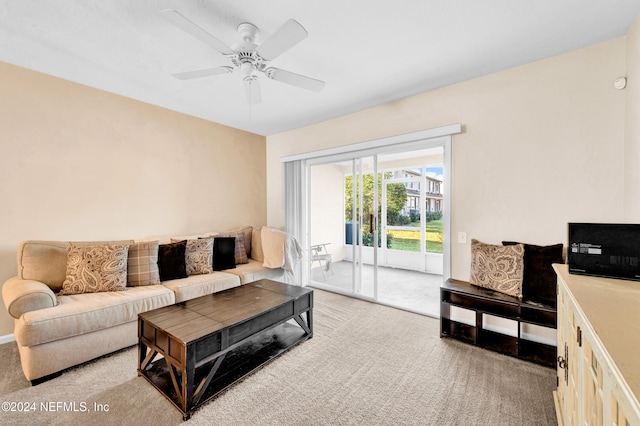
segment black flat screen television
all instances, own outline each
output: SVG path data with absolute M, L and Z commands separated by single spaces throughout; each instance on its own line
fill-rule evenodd
M 573 223 L 568 223 L 568 261 L 569 273 L 576 274 L 606 277 L 640 281 L 640 224 Z

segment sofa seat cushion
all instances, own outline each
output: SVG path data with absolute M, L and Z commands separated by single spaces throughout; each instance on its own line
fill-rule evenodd
M 252 232 L 252 242 L 251 249 L 250 258 L 260 262 L 264 262 L 264 255 L 262 245 L 261 229 L 254 228 Z
M 240 278 L 242 284 L 253 282 L 262 279 L 267 279 L 278 280 L 283 278 L 284 270 L 280 268 L 267 268 L 263 266 L 263 262 L 249 259 L 248 263 L 236 265 L 234 269 L 225 270 L 224 272 L 236 275 Z
M 235 287 L 240 286 L 241 282 L 238 276 L 224 272 L 215 272 L 210 274 L 194 275 L 184 278 L 171 280 L 162 282 L 162 286 L 166 287 L 175 293 L 175 303 L 177 303 Z
M 15 339 L 21 346 L 32 346 L 61 339 L 84 334 L 137 320 L 137 314 L 175 303 L 175 297 L 172 291 L 161 285 L 156 286 L 130 287 L 123 291 L 79 294 L 75 295 L 58 296 L 58 305 L 54 307 L 27 312 L 15 321 Z

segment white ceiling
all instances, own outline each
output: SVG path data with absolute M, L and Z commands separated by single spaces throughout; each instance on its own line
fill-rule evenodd
M 258 134 L 271 135 L 515 66 L 555 55 L 625 35 L 633 21 L 640 13 L 640 0 L 244 0 L 0 0 L 0 60 Z M 228 64 L 228 59 L 166 21 L 157 12 L 167 8 L 175 9 L 230 46 L 240 40 L 236 28 L 239 23 L 251 22 L 262 30 L 258 43 L 273 33 L 290 17 L 298 21 L 310 32 L 308 37 L 272 62 L 273 66 L 326 81 L 326 88 L 320 94 L 262 78 L 262 103 L 248 108 L 240 75 L 232 74 L 185 81 L 171 77 L 172 73 Z

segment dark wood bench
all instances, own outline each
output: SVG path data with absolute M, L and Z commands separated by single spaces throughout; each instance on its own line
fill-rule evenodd
M 448 279 L 441 287 L 441 337 L 450 337 L 491 350 L 550 367 L 554 367 L 556 358 L 556 346 L 525 339 L 521 335 L 521 324 L 523 323 L 556 329 L 557 323 L 557 311 L 555 307 L 524 301 L 518 298 L 477 286 L 467 282 L 453 279 Z M 483 314 L 503 318 L 517 322 L 517 336 L 512 336 L 487 329 L 483 325 Z M 451 319 L 451 307 L 458 307 L 475 312 L 475 325 L 471 325 Z

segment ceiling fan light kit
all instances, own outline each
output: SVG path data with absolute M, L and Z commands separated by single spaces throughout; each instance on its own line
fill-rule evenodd
M 261 102 L 259 79 L 259 74 L 263 74 L 269 79 L 320 93 L 326 82 L 277 68 L 267 67 L 268 63 L 307 37 L 308 33 L 297 21 L 290 19 L 283 24 L 279 29 L 260 45 L 255 42 L 259 34 L 259 30 L 255 25 L 245 22 L 238 25 L 237 29 L 241 37 L 242 41 L 230 47 L 173 9 L 166 9 L 159 12 L 167 21 L 216 50 L 231 61 L 232 66 L 223 66 L 183 72 L 172 74 L 175 78 L 186 80 L 239 72 L 242 77 L 248 102 L 254 104 Z

